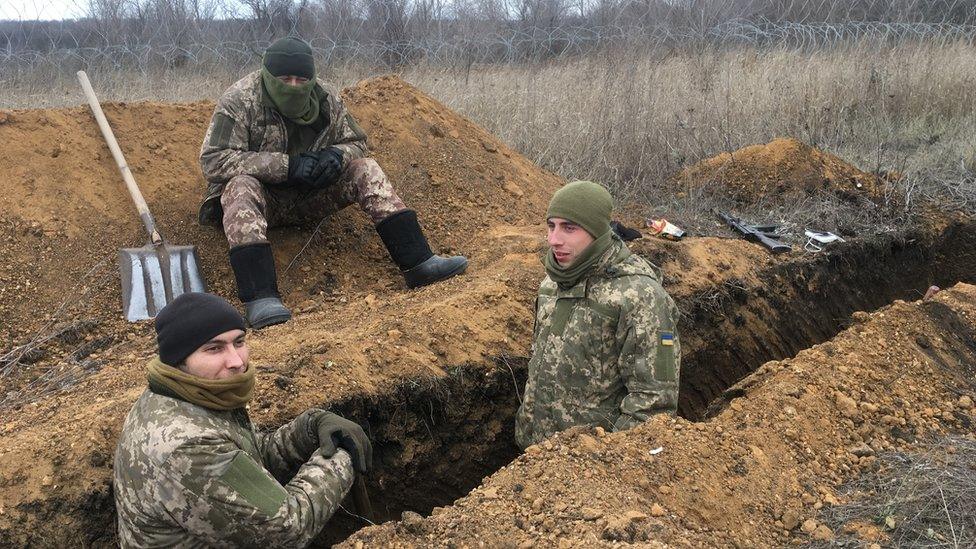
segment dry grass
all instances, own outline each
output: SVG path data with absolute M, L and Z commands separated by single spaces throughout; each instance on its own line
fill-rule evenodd
M 119 69 L 104 65 L 93 67 L 83 64 L 66 63 L 48 67 L 42 67 L 31 73 L 0 75 L 0 109 L 14 109 L 53 108 L 86 104 L 76 77 L 77 70 L 86 70 L 101 101 L 128 101 L 189 102 L 204 100 L 215 100 L 230 84 L 259 67 L 258 60 L 241 66 L 197 65 L 168 68 L 156 68 L 149 70 Z M 339 88 L 355 83 L 358 79 L 382 73 L 356 65 L 338 65 L 320 70 L 320 75 Z
M 714 229 L 710 209 L 728 205 L 708 189 L 674 189 L 670 178 L 683 167 L 708 156 L 790 135 L 833 153 L 867 171 L 895 171 L 905 175 L 891 191 L 892 200 L 878 208 L 836 202 L 830 197 L 817 197 L 800 204 L 759 204 L 742 215 L 769 221 L 785 221 L 800 225 L 819 220 L 818 228 L 852 233 L 885 230 L 909 223 L 921 200 L 932 199 L 943 207 L 976 211 L 976 107 L 976 45 L 927 42 L 891 44 L 864 41 L 816 49 L 738 47 L 640 50 L 616 47 L 584 56 L 535 64 L 496 65 L 458 69 L 421 65 L 404 68 L 402 75 L 441 101 L 472 118 L 541 165 L 569 179 L 594 179 L 611 185 L 619 197 L 637 201 L 647 215 L 666 215 L 700 231 Z M 109 67 L 97 68 L 91 76 L 103 100 L 184 101 L 215 98 L 230 83 L 253 67 L 195 67 L 150 71 L 115 71 Z M 43 78 L 0 79 L 0 107 L 46 107 L 83 102 L 71 67 Z M 339 88 L 382 71 L 375 68 L 349 64 L 327 66 L 322 74 Z
M 927 443 L 918 454 L 895 453 L 881 454 L 876 471 L 864 475 L 847 489 L 846 503 L 825 508 L 822 519 L 836 532 L 837 538 L 829 543 L 813 543 L 807 547 L 860 547 L 866 545 L 865 540 L 858 539 L 853 528 L 845 529 L 845 525 L 874 524 L 885 533 L 885 540 L 879 540 L 884 547 L 938 547 L 955 548 L 976 547 L 976 442 L 968 438 L 948 438 Z
M 653 52 L 623 52 L 537 66 L 516 66 L 478 70 L 467 76 L 421 72 L 407 75 L 421 87 L 476 120 L 539 163 L 568 178 L 589 178 L 614 184 L 621 196 L 637 199 L 660 213 L 689 211 L 696 204 L 682 204 L 668 181 L 680 168 L 705 157 L 783 136 L 792 136 L 836 154 L 867 171 L 896 171 L 907 175 L 900 185 L 906 199 L 890 205 L 911 207 L 925 194 L 939 197 L 947 206 L 976 208 L 976 192 L 971 184 L 976 137 L 972 131 L 976 117 L 976 47 L 960 44 L 945 47 L 921 44 L 893 47 L 866 43 L 815 51 L 742 49 Z M 876 215 L 895 219 L 903 213 L 892 209 Z

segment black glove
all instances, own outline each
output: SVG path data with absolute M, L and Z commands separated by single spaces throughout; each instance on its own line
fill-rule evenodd
M 319 156 L 315 153 L 301 153 L 301 154 L 289 156 L 288 175 L 287 183 L 292 186 L 300 188 L 307 188 L 315 185 L 315 178 L 319 171 Z
M 345 450 L 351 455 L 354 467 L 359 473 L 364 473 L 370 470 L 372 465 L 372 454 L 371 445 L 362 428 L 357 424 L 330 412 L 324 412 L 316 418 L 319 445 L 325 457 L 332 457 L 340 447 Z
M 313 174 L 315 187 L 320 189 L 328 187 L 337 182 L 342 173 L 343 161 L 343 154 L 341 150 L 335 147 L 328 147 L 330 148 L 316 152 L 318 159 L 318 166 Z

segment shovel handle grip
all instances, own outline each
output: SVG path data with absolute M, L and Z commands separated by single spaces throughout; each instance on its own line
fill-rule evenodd
M 362 474 L 357 472 L 352 489 L 354 502 L 360 515 L 370 521 L 374 520 L 373 512 L 369 496 L 366 487 L 365 481 Z
M 163 240 L 156 227 L 155 222 L 150 212 L 147 204 L 127 164 L 109 123 L 105 117 L 88 77 L 85 71 L 78 71 L 77 76 L 101 132 L 114 158 L 131 197 L 153 244 L 157 245 L 162 244 Z

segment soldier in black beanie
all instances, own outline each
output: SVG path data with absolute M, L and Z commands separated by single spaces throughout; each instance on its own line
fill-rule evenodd
M 175 367 L 183 364 L 184 360 L 212 338 L 229 331 L 240 331 L 239 337 L 243 337 L 246 328 L 244 319 L 236 309 L 225 300 L 212 294 L 193 292 L 180 295 L 160 311 L 154 320 L 160 360 L 165 364 Z
M 246 407 L 254 393 L 255 371 L 250 366 L 244 319 L 229 303 L 214 295 L 190 292 L 177 297 L 158 314 L 155 321 L 160 355 L 148 363 L 148 386 L 127 415 L 116 451 L 113 473 L 120 545 L 124 548 L 169 546 L 270 547 L 305 547 L 327 524 L 356 477 L 371 468 L 371 446 L 361 426 L 325 410 L 309 409 L 271 433 L 253 429 Z

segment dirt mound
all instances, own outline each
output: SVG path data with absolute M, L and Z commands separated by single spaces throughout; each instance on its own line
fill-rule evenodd
M 917 441 L 951 432 L 972 433 L 976 338 L 976 286 L 959 285 L 930 302 L 898 302 L 874 314 L 856 313 L 854 326 L 832 340 L 800 353 L 792 359 L 768 363 L 727 393 L 730 405 L 714 419 L 700 424 L 658 416 L 632 431 L 609 434 L 600 430 L 574 429 L 533 447 L 452 506 L 436 509 L 428 519 L 409 514 L 400 522 L 363 530 L 347 541 L 347 546 L 411 547 L 421 545 L 512 547 L 546 546 L 573 547 L 615 546 L 619 542 L 649 542 L 653 547 L 692 546 L 770 547 L 833 537 L 835 533 L 815 520 L 821 507 L 841 503 L 836 489 L 845 481 L 876 466 L 876 453 L 891 449 L 911 451 Z
M 484 131 L 396 78 L 379 78 L 344 91 L 349 107 L 369 134 L 372 152 L 419 216 L 435 249 L 468 254 L 472 264 L 464 276 L 427 288 L 408 292 L 365 216 L 351 207 L 320 225 L 271 230 L 282 288 L 296 315 L 292 322 L 249 335 L 258 375 L 257 397 L 250 411 L 257 424 L 274 428 L 310 406 L 329 406 L 369 427 L 378 465 L 368 484 L 385 519 L 408 509 L 424 512 L 457 498 L 517 455 L 510 432 L 531 338 L 533 296 L 542 272 L 538 258 L 545 232 L 540 217 L 559 179 L 536 167 Z M 0 338 L 14 346 L 15 363 L 0 361 L 0 545 L 77 544 L 112 545 L 114 520 L 110 484 L 112 455 L 123 417 L 145 385 L 143 365 L 154 349 L 151 324 L 122 322 L 115 259 L 116 248 L 145 241 L 112 161 L 86 108 L 14 112 L 2 116 L 0 166 L 17 177 L 0 202 Z M 948 221 L 932 233 L 875 242 L 850 242 L 819 256 L 770 256 L 761 247 L 739 240 L 692 238 L 678 243 L 650 240 L 634 242 L 634 249 L 663 266 L 666 286 L 682 308 L 682 410 L 691 418 L 701 414 L 710 400 L 761 362 L 792 354 L 834 334 L 855 307 L 876 307 L 932 283 L 954 280 L 976 273 L 976 226 Z M 212 104 L 168 105 L 141 103 L 109 105 L 105 109 L 158 221 L 172 242 L 197 244 L 210 289 L 233 300 L 235 291 L 221 232 L 196 225 L 196 210 L 204 185 L 195 161 Z M 761 428 L 746 414 L 722 420 L 726 430 Z M 340 515 L 329 529 L 345 535 L 362 524 Z M 718 515 L 727 491 L 705 501 Z M 697 458 L 673 465 L 680 472 L 699 467 Z M 859 270 L 847 268 L 871 260 L 876 268 Z M 519 470 L 531 456 L 520 458 L 510 469 Z M 683 436 L 697 431 L 681 420 Z M 554 476 L 551 480 L 550 494 L 562 489 Z M 660 432 L 659 422 L 638 433 Z M 644 487 L 619 489 L 624 496 Z
M 413 387 L 428 386 L 463 365 L 491 366 L 491 357 L 525 354 L 531 319 L 531 297 L 540 277 L 541 213 L 561 180 L 526 161 L 494 137 L 395 77 L 368 80 L 344 92 L 348 106 L 370 136 L 371 152 L 391 177 L 408 206 L 415 208 L 436 251 L 465 253 L 472 262 L 466 275 L 432 287 L 408 292 L 365 215 L 350 207 L 325 221 L 316 233 L 313 225 L 271 230 L 284 300 L 297 311 L 293 322 L 251 335 L 263 395 L 252 404 L 252 414 L 262 425 L 278 425 L 311 405 L 321 406 L 353 397 L 366 398 L 407 382 Z M 112 519 L 83 509 L 110 511 L 109 467 L 117 433 L 128 407 L 144 386 L 143 364 L 154 348 L 151 324 L 123 322 L 115 260 L 116 248 L 146 241 L 112 160 L 86 107 L 4 113 L 0 140 L 11 145 L 0 151 L 0 169 L 14 174 L 14 183 L 0 198 L 0 226 L 5 244 L 0 250 L 0 336 L 13 348 L 0 350 L 0 395 L 4 410 L 0 428 L 0 544 L 62 538 L 67 531 L 93 541 L 112 531 L 82 531 L 76 520 L 110 525 Z M 226 243 L 220 231 L 195 224 L 196 210 L 205 186 L 196 159 L 213 104 L 171 105 L 142 103 L 106 105 L 105 111 L 160 226 L 171 242 L 197 244 L 205 277 L 214 292 L 234 300 L 233 278 L 226 260 Z
M 105 365 L 99 351 L 151 332 L 147 325 L 128 325 L 120 319 L 121 304 L 115 256 L 119 247 L 141 245 L 146 239 L 112 159 L 86 106 L 67 109 L 8 112 L 0 126 L 0 140 L 8 144 L 0 153 L 0 170 L 12 175 L 12 183 L 0 198 L 0 237 L 5 241 L 0 257 L 0 339 L 18 346 L 41 338 L 43 345 L 26 347 L 11 356 L 29 365 L 8 373 L 6 391 L 16 391 L 39 375 L 70 362 L 76 369 L 93 370 Z M 475 274 L 502 250 L 485 247 L 493 224 L 534 225 L 560 180 L 534 166 L 480 128 L 392 76 L 364 82 L 345 92 L 348 106 L 369 134 L 372 153 L 391 177 L 408 206 L 416 208 L 435 251 L 469 254 Z M 196 224 L 196 211 L 205 186 L 196 160 L 213 104 L 171 105 L 142 103 L 105 105 L 105 110 L 129 163 L 163 231 L 171 242 L 198 245 L 204 274 L 213 292 L 233 299 L 233 280 L 226 258 L 226 243 L 220 231 Z M 285 302 L 311 313 L 325 304 L 383 306 L 389 313 L 387 296 L 402 293 L 402 281 L 366 217 L 349 207 L 313 233 L 313 226 L 271 230 Z M 398 329 L 389 325 L 377 333 Z
M 695 186 L 717 184 L 728 192 L 730 196 L 741 203 L 754 203 L 762 200 L 785 201 L 800 195 L 832 194 L 845 199 L 854 200 L 862 196 L 876 201 L 883 196 L 884 182 L 880 177 L 860 170 L 837 157 L 792 138 L 778 138 L 769 143 L 748 146 L 731 153 L 725 152 L 684 169 L 677 177 L 682 184 Z

